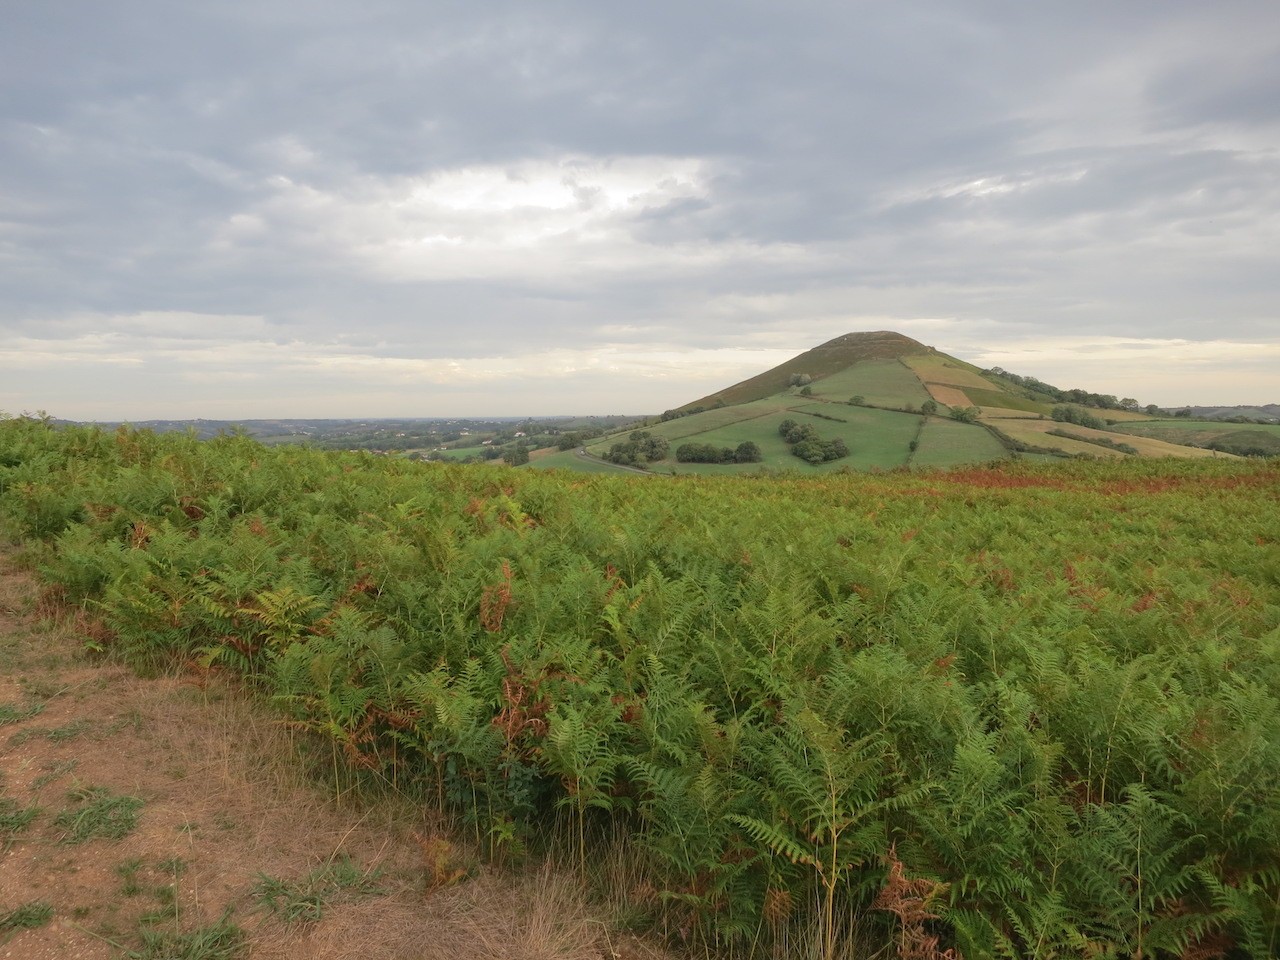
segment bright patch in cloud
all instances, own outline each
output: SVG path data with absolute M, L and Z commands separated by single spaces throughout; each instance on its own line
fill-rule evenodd
M 655 222 L 664 224 L 713 203 L 711 162 L 689 157 L 635 156 L 631 157 L 567 157 L 557 161 L 533 160 L 507 165 L 478 165 L 413 176 L 366 177 L 337 188 L 324 188 L 278 175 L 269 180 L 270 199 L 231 216 L 218 228 L 210 246 L 222 252 L 255 241 L 265 230 L 296 248 L 313 249 L 337 264 L 376 280 L 425 281 L 460 279 L 588 280 L 595 275 L 659 270 L 669 277 L 717 266 L 796 262 L 804 250 L 789 243 L 762 244 L 744 239 L 707 240 L 700 231 L 673 228 L 658 240 L 648 236 Z

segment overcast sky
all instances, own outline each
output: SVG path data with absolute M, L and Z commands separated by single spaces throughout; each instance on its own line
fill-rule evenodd
M 1276 0 L 817 2 L 312 0 L 13 0 L 0 6 L 0 410 L 82 419 L 337 417 L 655 412 L 702 396 L 848 331 L 893 329 L 976 363 L 1159 404 L 1280 402 L 1280 4 Z

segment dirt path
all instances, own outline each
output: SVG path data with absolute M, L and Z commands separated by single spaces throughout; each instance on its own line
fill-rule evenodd
M 431 819 L 407 801 L 379 803 L 372 810 L 339 801 L 303 776 L 287 729 L 214 677 L 138 679 L 132 672 L 85 655 L 84 638 L 68 627 L 37 622 L 32 613 L 38 588 L 0 547 L 0 959 L 33 960 L 60 958 L 254 958 L 258 960 L 540 958 L 658 957 L 636 941 L 618 942 L 590 915 L 573 883 L 545 870 L 514 876 L 478 865 Z M 445 860 L 447 872 L 466 868 L 472 877 L 431 891 Z M 115 828 L 120 838 L 78 835 L 94 828 Z M 261 901 L 273 891 L 278 911 L 273 914 Z M 284 922 L 286 912 L 320 919 Z

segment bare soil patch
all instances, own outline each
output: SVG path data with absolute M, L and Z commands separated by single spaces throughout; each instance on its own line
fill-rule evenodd
M 290 731 L 228 682 L 215 676 L 139 677 L 121 666 L 93 658 L 74 629 L 34 618 L 37 585 L 0 548 L 0 919 L 17 908 L 37 906 L 29 926 L 16 920 L 0 929 L 0 959 L 115 958 L 144 952 L 146 940 L 212 930 L 223 920 L 241 932 L 234 956 L 267 960 L 490 958 L 635 958 L 663 956 L 637 940 L 613 935 L 587 904 L 573 876 L 540 867 L 513 873 L 478 864 L 434 813 L 395 795 L 366 805 L 309 779 Z M 96 835 L 75 843 L 76 829 L 111 817 L 86 808 L 135 797 L 137 823 L 117 838 Z M 261 903 L 267 880 L 289 891 L 273 914 Z M 439 886 L 439 851 L 450 861 L 449 885 Z M 305 913 L 288 923 L 283 905 Z M 454 863 L 467 877 L 454 879 Z

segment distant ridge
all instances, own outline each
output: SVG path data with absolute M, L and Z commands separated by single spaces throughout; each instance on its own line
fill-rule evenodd
M 890 331 L 847 333 L 811 349 L 765 372 L 682 406 L 681 410 L 697 407 L 708 408 L 713 406 L 746 403 L 776 394 L 786 389 L 793 374 L 806 374 L 815 379 L 837 373 L 861 361 L 880 359 L 894 359 L 906 356 L 936 352 L 932 348 L 902 334 Z

